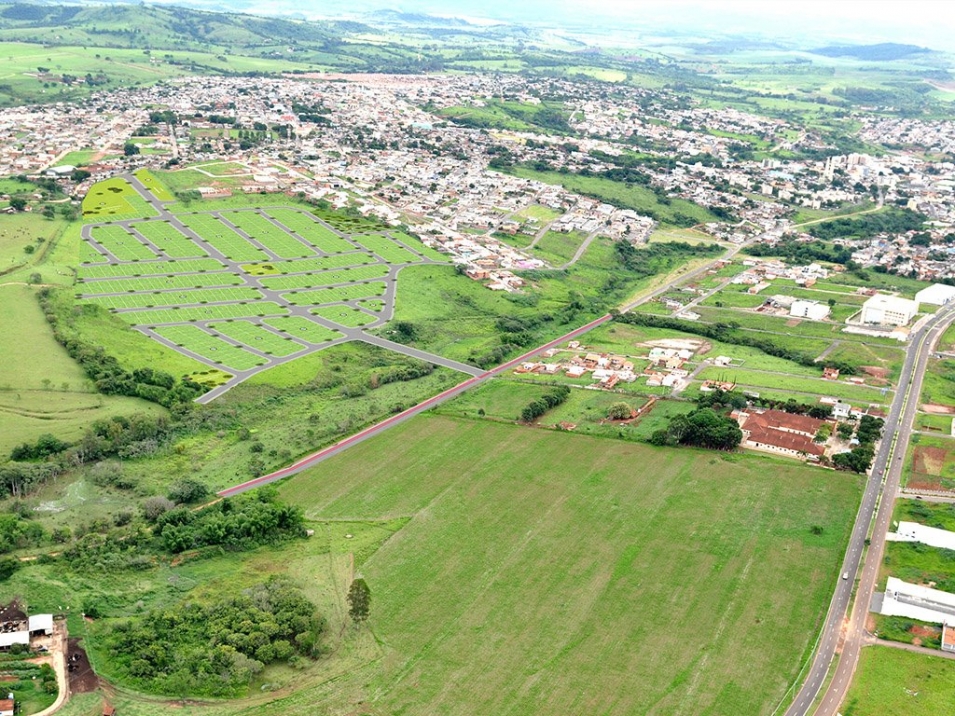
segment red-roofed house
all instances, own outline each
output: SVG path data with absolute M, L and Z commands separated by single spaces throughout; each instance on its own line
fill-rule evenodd
M 792 414 L 776 410 L 765 410 L 739 414 L 739 422 L 744 435 L 744 446 L 767 450 L 793 456 L 820 457 L 825 453 L 825 448 L 822 444 L 814 442 L 814 438 L 824 421 L 801 415 Z

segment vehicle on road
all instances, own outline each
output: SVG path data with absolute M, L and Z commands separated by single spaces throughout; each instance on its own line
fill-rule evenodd
M 849 572 L 844 572 L 842 576 L 843 581 L 848 579 Z

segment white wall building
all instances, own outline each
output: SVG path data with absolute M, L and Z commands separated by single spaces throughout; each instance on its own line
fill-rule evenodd
M 888 577 L 886 590 L 882 602 L 881 614 L 885 615 L 906 617 L 930 623 L 952 623 L 955 619 L 955 594 L 908 583 L 894 577 Z
M 826 318 L 830 312 L 830 307 L 826 304 L 813 300 L 796 299 L 792 304 L 790 308 L 790 316 L 815 320 L 821 320 Z
M 950 286 L 942 284 L 933 284 L 933 285 L 920 291 L 916 294 L 915 299 L 918 303 L 922 303 L 940 306 L 946 304 L 955 299 L 955 286 Z
M 919 305 L 916 301 L 887 295 L 877 294 L 869 299 L 863 304 L 861 318 L 862 324 L 871 324 L 883 326 L 903 326 L 909 323 L 918 311 Z
M 891 541 L 908 542 L 917 542 L 931 546 L 955 551 L 955 532 L 937 528 L 930 527 L 917 523 L 904 521 L 900 521 L 896 532 L 887 534 L 887 539 Z

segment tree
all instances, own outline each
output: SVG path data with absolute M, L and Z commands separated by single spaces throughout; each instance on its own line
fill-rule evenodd
M 616 402 L 611 405 L 608 410 L 608 417 L 613 420 L 620 420 L 629 419 L 633 413 L 632 407 L 627 402 Z
M 124 143 L 124 155 L 128 157 L 140 154 L 140 148 L 135 144 L 131 142 Z
M 20 197 L 12 197 L 9 201 L 10 206 L 16 211 L 23 211 L 27 204 L 27 202 L 24 198 Z
M 349 604 L 349 614 L 353 621 L 359 624 L 367 620 L 370 612 L 371 596 L 370 590 L 365 580 L 361 578 L 357 578 L 352 582 L 347 596 L 347 600 Z

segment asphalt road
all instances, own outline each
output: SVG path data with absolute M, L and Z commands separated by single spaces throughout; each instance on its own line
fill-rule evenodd
M 841 655 L 837 668 L 815 712 L 816 716 L 835 716 L 851 682 L 865 638 L 865 623 L 883 555 L 885 538 L 899 485 L 903 460 L 911 433 L 924 373 L 934 344 L 955 316 L 955 308 L 943 308 L 933 319 L 912 335 L 901 374 L 901 379 L 886 420 L 883 437 L 873 463 L 827 615 L 809 671 L 785 716 L 803 716 L 808 713 L 821 690 L 838 648 Z M 847 617 L 856 577 L 864 555 L 865 560 L 851 616 Z M 874 515 L 876 522 L 867 553 L 864 544 Z M 849 579 L 841 579 L 842 573 L 848 573 Z

